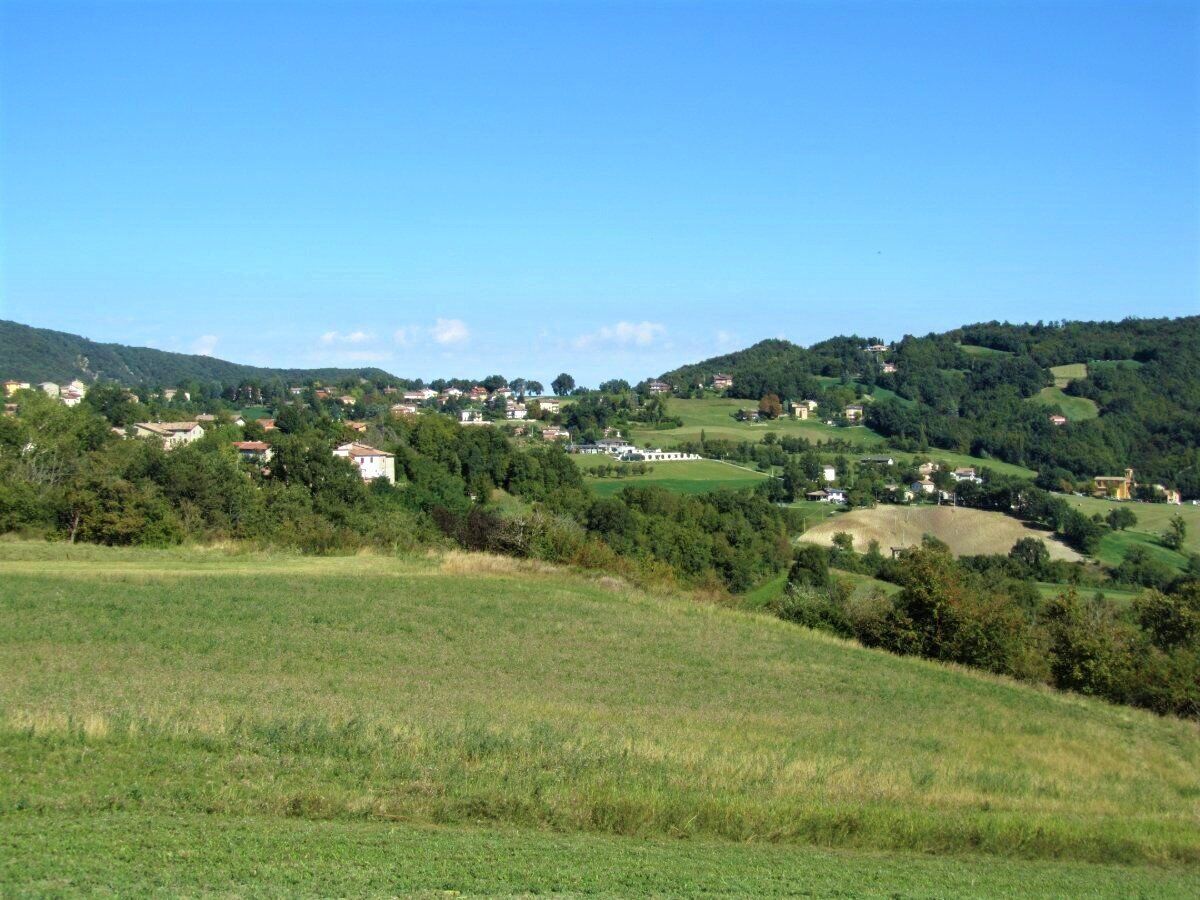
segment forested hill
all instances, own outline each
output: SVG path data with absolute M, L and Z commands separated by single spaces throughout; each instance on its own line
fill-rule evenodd
M 229 385 L 253 381 L 266 382 L 277 379 L 285 382 L 300 383 L 318 380 L 333 383 L 348 377 L 362 377 L 374 381 L 392 377 L 378 368 L 350 369 L 277 369 L 238 364 L 207 356 L 184 354 L 111 343 L 98 343 L 77 335 L 53 330 L 36 328 L 10 321 L 0 320 L 0 379 L 65 382 L 78 378 L 90 383 L 98 379 L 113 380 L 132 386 L 140 384 L 174 386 L 190 382 L 218 382 Z
M 1038 469 L 1043 486 L 1054 488 L 1070 480 L 1120 472 L 1132 466 L 1143 480 L 1180 488 L 1188 498 L 1200 494 L 1200 316 L 1171 319 L 1127 319 L 1119 322 L 981 323 L 922 337 L 906 336 L 877 353 L 864 350 L 880 341 L 855 335 L 830 339 L 806 348 L 780 340 L 763 341 L 747 349 L 676 369 L 661 376 L 680 394 L 689 395 L 719 372 L 733 376 L 732 396 L 755 400 L 772 393 L 785 400 L 825 399 L 836 382 L 867 401 L 865 423 L 898 447 L 941 447 Z M 1049 415 L 1062 413 L 1070 422 L 1056 425 Z

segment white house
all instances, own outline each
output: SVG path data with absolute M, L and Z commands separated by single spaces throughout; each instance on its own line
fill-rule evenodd
M 243 460 L 259 463 L 268 462 L 273 455 L 270 443 L 259 441 L 233 441 L 233 446 Z
M 390 412 L 394 415 L 416 415 L 418 411 L 418 407 L 414 404 L 410 403 L 400 403 L 391 405 Z
M 792 416 L 800 420 L 807 420 L 809 417 L 811 412 L 808 406 L 803 403 L 793 405 L 792 410 Z
M 734 382 L 732 376 L 722 373 L 717 373 L 713 378 L 713 386 L 715 390 L 726 390 L 732 387 Z
M 671 384 L 656 380 L 652 380 L 647 385 L 648 392 L 655 394 L 670 393 L 672 389 Z
M 338 446 L 333 451 L 334 456 L 349 459 L 359 470 L 363 480 L 368 482 L 382 477 L 394 485 L 395 479 L 395 462 L 394 455 L 357 442 L 352 442 Z
M 837 476 L 835 466 L 826 464 L 822 466 L 822 474 L 823 480 L 827 483 L 831 483 L 835 481 Z
M 846 406 L 844 410 L 844 415 L 848 422 L 854 423 L 861 422 L 863 415 L 863 406 L 855 404 Z
M 60 386 L 53 382 L 47 381 L 39 384 L 38 388 L 48 396 L 55 398 L 59 397 L 61 390 Z
M 983 479 L 977 475 L 976 470 L 972 467 L 962 467 L 952 470 L 951 475 L 957 484 L 966 481 L 974 483 L 982 483 Z
M 544 412 L 553 413 L 559 412 L 561 407 L 560 401 L 556 398 L 550 398 L 537 398 L 536 401 L 540 410 Z
M 513 420 L 522 420 L 526 418 L 528 414 L 528 410 L 524 404 L 509 404 L 506 408 L 506 419 Z
M 61 403 L 69 407 L 77 406 L 82 400 L 84 396 L 83 393 L 72 388 L 66 388 L 59 393 L 58 397 Z
M 914 494 L 933 494 L 936 490 L 936 485 L 927 475 L 919 481 L 913 482 L 910 487 Z
M 137 423 L 134 426 L 136 437 L 149 437 L 159 439 L 162 443 L 164 450 L 170 450 L 176 447 L 193 442 L 203 437 L 205 432 L 200 423 L 196 421 Z
M 543 429 L 541 433 L 543 438 L 547 440 L 564 440 L 569 439 L 570 435 L 568 430 L 560 427 L 552 426 Z
M 460 410 L 460 423 L 464 425 L 486 425 L 491 423 L 487 420 L 485 420 L 481 411 L 472 409 Z

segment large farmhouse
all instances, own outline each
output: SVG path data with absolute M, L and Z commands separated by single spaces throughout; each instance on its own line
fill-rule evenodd
M 203 437 L 205 431 L 198 421 L 183 421 L 181 422 L 152 422 L 135 423 L 134 428 L 135 437 L 149 437 L 159 439 L 162 443 L 164 450 L 170 450 L 175 447 L 190 443 Z

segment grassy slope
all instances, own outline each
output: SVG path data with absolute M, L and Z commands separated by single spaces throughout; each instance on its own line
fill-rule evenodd
M 1188 525 L 1184 545 L 1185 553 L 1200 553 L 1200 507 L 1136 502 L 1126 503 L 1094 498 L 1062 495 L 1066 501 L 1090 515 L 1098 513 L 1103 516 L 1118 506 L 1131 510 L 1138 518 L 1137 524 L 1126 531 L 1107 534 L 1103 539 L 1097 556 L 1101 561 L 1110 565 L 1119 564 L 1130 546 L 1136 544 L 1143 546 L 1153 555 L 1174 566 L 1181 567 L 1187 564 L 1184 555 L 1160 546 L 1159 537 L 1167 528 L 1169 520 L 1175 515 L 1181 515 Z
M 960 555 L 991 554 L 1006 554 L 1019 539 L 1026 537 L 1042 538 L 1054 559 L 1079 559 L 1079 554 L 1052 538 L 1051 533 L 1029 527 L 1012 517 L 996 512 L 948 506 L 918 505 L 903 506 L 882 504 L 872 508 L 857 509 L 837 518 L 823 523 L 801 535 L 800 540 L 831 547 L 833 536 L 840 531 L 854 535 L 856 549 L 865 550 L 871 540 L 877 540 L 885 554 L 890 546 L 917 546 L 925 533 L 931 534 L 947 543 L 953 552 Z
M 370 557 L 320 559 L 8 544 L 0 546 L 0 823 L 6 847 L 0 876 L 11 881 L 44 878 L 43 886 L 121 884 L 222 890 L 259 872 L 256 890 L 315 890 L 313 869 L 331 880 L 320 892 L 446 888 L 493 891 L 614 884 L 683 894 L 711 885 L 764 894 L 809 876 L 853 894 L 893 877 L 915 892 L 938 893 L 942 876 L 982 893 L 999 893 L 1023 871 L 1063 894 L 1083 884 L 1110 890 L 1182 891 L 1200 864 L 1200 741 L 1193 725 L 860 648 L 768 619 L 481 557 L 399 560 Z M 1000 863 L 999 859 L 1168 864 L 1166 869 L 1130 870 Z M 529 853 L 484 868 L 453 864 L 488 843 Z M 560 831 L 513 838 L 461 829 L 482 824 Z M 813 845 L 893 855 L 832 857 L 796 849 Z M 905 853 L 988 854 L 947 864 Z M 219 848 L 238 833 L 243 855 L 226 859 Z M 711 840 L 779 844 L 749 851 Z M 602 836 L 628 835 L 652 839 L 644 846 Z M 589 858 L 564 862 L 563 845 Z
M 653 470 L 646 474 L 621 478 L 586 478 L 586 485 L 599 496 L 611 496 L 628 485 L 645 485 L 654 484 L 680 493 L 698 494 L 724 487 L 733 488 L 753 487 L 768 476 L 751 469 L 715 460 L 648 463 Z M 578 455 L 571 457 L 585 472 L 603 464 L 612 464 L 612 459 L 599 456 Z
M 1095 402 L 1088 398 L 1076 397 L 1066 394 L 1059 386 L 1043 388 L 1039 393 L 1028 399 L 1032 402 L 1037 402 L 1047 406 L 1058 406 L 1067 419 L 1074 422 L 1095 418 L 1100 414 Z
M 1087 363 L 1074 363 L 1051 367 L 1050 371 L 1054 379 L 1055 387 L 1064 388 L 1073 380 L 1087 378 Z
M 674 399 L 669 402 L 669 414 L 681 418 L 684 424 L 681 428 L 662 430 L 633 429 L 632 439 L 641 446 L 648 442 L 655 445 L 668 446 L 684 441 L 698 441 L 702 429 L 709 438 L 758 441 L 768 432 L 806 438 L 817 443 L 838 439 L 849 441 L 865 448 L 882 444 L 882 436 L 864 427 L 839 428 L 828 426 L 816 420 L 799 420 L 785 416 L 767 423 L 757 424 L 736 421 L 732 416 L 741 408 L 750 408 L 756 405 L 753 401 L 722 398 Z

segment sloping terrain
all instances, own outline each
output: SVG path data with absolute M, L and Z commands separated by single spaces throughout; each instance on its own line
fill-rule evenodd
M 870 509 L 858 509 L 825 521 L 802 535 L 802 540 L 830 547 L 835 533 L 846 532 L 853 536 L 855 549 L 864 550 L 872 540 L 877 541 L 885 554 L 892 547 L 918 546 L 924 534 L 930 534 L 945 542 L 956 555 L 969 555 L 1007 553 L 1018 540 L 1027 536 L 1043 539 L 1053 559 L 1073 560 L 1082 559 L 1078 553 L 1055 539 L 1050 532 L 1028 527 L 1014 518 L 997 513 L 951 506 L 914 506 L 880 505 Z
M 141 551 L 15 543 L 0 548 L 0 892 L 339 893 L 594 891 L 637 893 L 1002 895 L 1014 892 L 1185 895 L 1200 865 L 1200 739 L 1193 724 L 862 648 L 776 620 L 500 558 L 473 556 L 304 558 L 205 551 Z
M 67 382 L 77 378 L 89 382 L 99 379 L 112 380 L 131 385 L 142 383 L 170 386 L 193 380 L 236 384 L 251 378 L 262 382 L 277 378 L 289 383 L 305 383 L 314 379 L 332 382 L 350 376 L 360 376 L 372 380 L 390 375 L 378 369 L 276 369 L 237 364 L 207 356 L 184 354 L 112 343 L 98 343 L 77 335 L 48 329 L 40 329 L 0 319 L 0 379 Z

